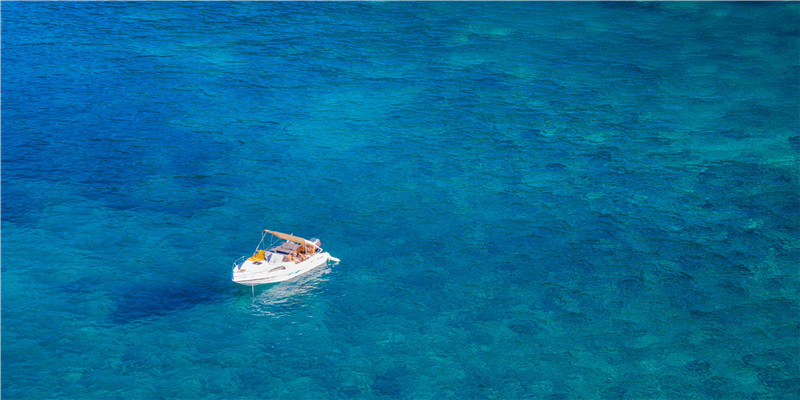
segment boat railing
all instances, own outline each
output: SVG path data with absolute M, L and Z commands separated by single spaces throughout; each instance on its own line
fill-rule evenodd
M 248 256 L 243 256 L 234 261 L 232 268 L 236 268 L 242 263 L 244 259 L 248 258 Z

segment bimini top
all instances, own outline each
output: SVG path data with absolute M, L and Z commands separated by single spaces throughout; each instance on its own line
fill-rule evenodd
M 303 238 L 296 236 L 269 230 L 265 230 L 265 232 L 269 233 L 281 239 L 283 239 L 303 245 L 307 243 L 309 244 L 313 244 L 313 243 Z

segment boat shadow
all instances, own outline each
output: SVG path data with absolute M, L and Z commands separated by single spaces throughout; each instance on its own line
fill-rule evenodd
M 239 296 L 237 303 L 243 304 L 249 314 L 265 316 L 282 316 L 304 306 L 307 295 L 319 289 L 321 283 L 328 281 L 326 276 L 331 270 L 331 266 L 322 266 L 291 280 L 274 284 L 258 285 L 253 288 L 233 283 L 228 279 L 215 279 L 209 278 L 204 280 L 178 283 L 147 282 L 134 284 L 120 290 L 116 293 L 115 306 L 109 317 L 111 324 L 120 325 L 142 322 L 165 316 L 201 305 L 226 301 Z
M 226 280 L 206 280 L 171 284 L 153 283 L 136 284 L 121 291 L 117 297 L 115 307 L 110 316 L 110 322 L 120 325 L 143 321 L 167 315 L 179 311 L 195 307 L 199 305 L 221 301 L 232 294 L 234 289 Z

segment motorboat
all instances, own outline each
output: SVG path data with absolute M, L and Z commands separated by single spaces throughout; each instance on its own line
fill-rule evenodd
M 261 240 L 252 256 L 242 256 L 234 262 L 232 280 L 237 283 L 250 286 L 279 282 L 292 279 L 331 262 L 336 263 L 341 261 L 322 250 L 320 240 L 316 238 L 306 239 L 293 235 L 264 229 Z M 265 241 L 268 234 L 275 237 L 268 246 Z

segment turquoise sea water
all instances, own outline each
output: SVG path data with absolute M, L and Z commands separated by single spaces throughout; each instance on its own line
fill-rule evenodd
M 4 399 L 74 398 L 413 399 L 793 399 L 800 396 L 799 333 L 800 184 L 797 160 L 800 148 L 800 8 L 798 3 L 16 3 L 2 2 L 2 395 Z M 263 228 L 316 237 L 341 263 L 290 282 L 250 289 L 230 282 L 230 262 L 254 249 Z

